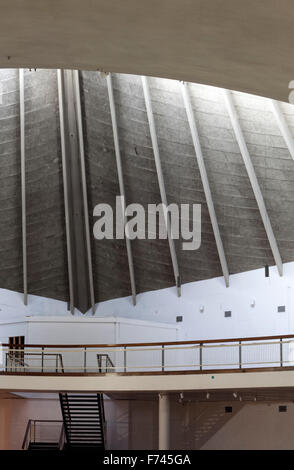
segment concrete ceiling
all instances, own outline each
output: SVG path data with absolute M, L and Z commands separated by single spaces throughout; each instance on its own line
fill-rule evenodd
M 60 137 L 56 70 L 26 71 L 24 76 L 25 90 L 25 122 L 26 168 L 28 283 L 29 293 L 64 300 L 69 299 Z M 219 89 L 191 83 L 189 89 L 218 222 L 230 274 L 241 272 L 275 264 L 260 214 L 221 93 Z M 150 78 L 149 83 L 168 202 L 173 203 L 202 204 L 202 242 L 199 250 L 184 252 L 177 242 L 176 247 L 182 283 L 212 278 L 222 275 L 218 254 L 180 88 L 178 81 Z M 294 163 L 274 117 L 269 100 L 255 96 L 232 93 L 240 122 L 277 242 L 283 262 L 294 261 L 294 186 Z M 22 230 L 21 219 L 19 97 L 18 71 L 14 70 L 1 70 L 2 104 L 0 108 L 0 250 L 1 254 L 0 275 L 0 287 L 22 292 Z M 113 82 L 127 204 L 138 202 L 146 208 L 148 203 L 157 204 L 161 201 L 141 81 L 139 77 L 114 73 Z M 90 226 L 93 227 L 93 209 L 97 203 L 107 203 L 114 207 L 119 190 L 106 78 L 97 73 L 88 71 L 80 73 Z M 91 238 L 95 296 L 96 302 L 131 295 L 125 240 L 95 240 Z M 151 240 L 135 240 L 132 242 L 137 293 L 175 285 L 167 240 Z M 281 108 L 290 130 L 294 134 L 294 106 L 284 103 Z
M 78 68 L 84 70 L 101 70 L 181 79 L 192 82 L 204 83 L 236 90 L 240 90 L 287 101 L 289 81 L 294 80 L 293 43 L 294 19 L 294 9 L 292 0 L 154 0 L 41 0 L 1 0 L 0 11 L 0 68 L 28 67 L 49 68 Z

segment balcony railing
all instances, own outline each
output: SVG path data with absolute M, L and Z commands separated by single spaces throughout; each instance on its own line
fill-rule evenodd
M 59 372 L 64 372 L 62 354 L 54 352 L 45 352 L 45 347 L 42 348 L 41 351 L 31 351 L 27 349 L 23 346 L 21 346 L 22 349 L 17 348 L 16 350 L 10 349 L 6 354 L 6 371 L 15 372 L 19 372 L 33 368 L 35 363 L 37 369 L 41 369 L 41 372 L 44 372 L 49 369 L 54 369 L 56 373 Z
M 2 345 L 6 358 L 6 362 L 2 368 L 1 373 L 12 374 L 84 374 L 131 373 L 164 373 L 180 371 L 201 372 L 236 369 L 238 370 L 264 368 L 286 368 L 294 367 L 294 335 L 206 340 L 196 341 L 119 344 L 61 345 L 20 345 L 15 353 L 8 344 Z

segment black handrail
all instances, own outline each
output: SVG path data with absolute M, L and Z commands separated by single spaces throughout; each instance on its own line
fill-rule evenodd
M 97 354 L 98 369 L 101 374 L 102 372 L 102 365 L 103 367 L 102 361 L 104 357 L 105 359 L 106 364 L 105 371 L 106 373 L 109 372 L 108 368 L 112 369 L 110 371 L 110 372 L 114 372 L 115 371 L 114 368 L 115 367 L 113 363 L 108 354 Z
M 105 409 L 104 408 L 104 397 L 102 393 L 100 394 L 99 395 L 100 398 L 99 403 L 100 410 L 102 425 L 102 429 L 104 446 L 106 446 L 106 438 L 107 434 L 106 429 Z
M 58 354 L 61 367 L 61 370 L 63 374 L 64 372 L 63 359 L 62 354 Z
M 27 424 L 26 430 L 22 446 L 23 451 L 26 447 L 27 449 L 26 445 L 28 437 L 28 435 L 30 431 L 32 420 L 30 419 Z
M 23 442 L 22 447 L 23 450 L 28 448 L 30 443 L 32 442 L 31 435 L 31 430 L 33 426 L 34 432 L 34 437 L 35 435 L 36 423 L 57 423 L 61 424 L 62 423 L 61 431 L 58 443 L 60 446 L 60 443 L 62 439 L 62 435 L 64 431 L 63 426 L 63 422 L 60 420 L 33 420 L 31 418 L 28 422 Z M 30 438 L 28 443 L 28 438 L 30 434 Z M 35 441 L 35 436 L 33 441 L 34 443 Z
M 62 422 L 62 425 L 59 439 L 58 446 L 59 450 L 63 450 L 65 438 L 64 422 L 63 424 Z

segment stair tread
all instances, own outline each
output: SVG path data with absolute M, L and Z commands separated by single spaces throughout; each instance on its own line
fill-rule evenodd
M 104 448 L 103 403 L 100 403 L 104 396 L 100 394 L 71 394 L 61 393 L 59 396 L 61 405 L 64 425 L 67 438 L 67 444 L 68 448 L 73 448 L 77 449 L 82 448 Z
M 37 443 L 30 443 L 28 450 L 59 450 L 59 444 L 57 443 L 35 442 Z

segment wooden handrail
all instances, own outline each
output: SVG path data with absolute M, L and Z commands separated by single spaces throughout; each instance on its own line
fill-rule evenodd
M 280 340 L 294 338 L 294 333 L 289 335 L 284 335 L 266 336 L 256 337 L 234 338 L 203 340 L 175 341 L 160 342 L 138 343 L 127 343 L 105 344 L 56 344 L 47 345 L 43 344 L 28 344 L 18 345 L 18 349 L 33 348 L 54 348 L 71 349 L 75 348 L 79 349 L 86 348 L 98 348 L 134 347 L 143 347 L 166 346 L 170 346 L 196 344 L 204 344 L 238 342 L 262 341 L 271 340 Z M 2 347 L 9 347 L 12 346 L 6 343 L 2 343 Z

